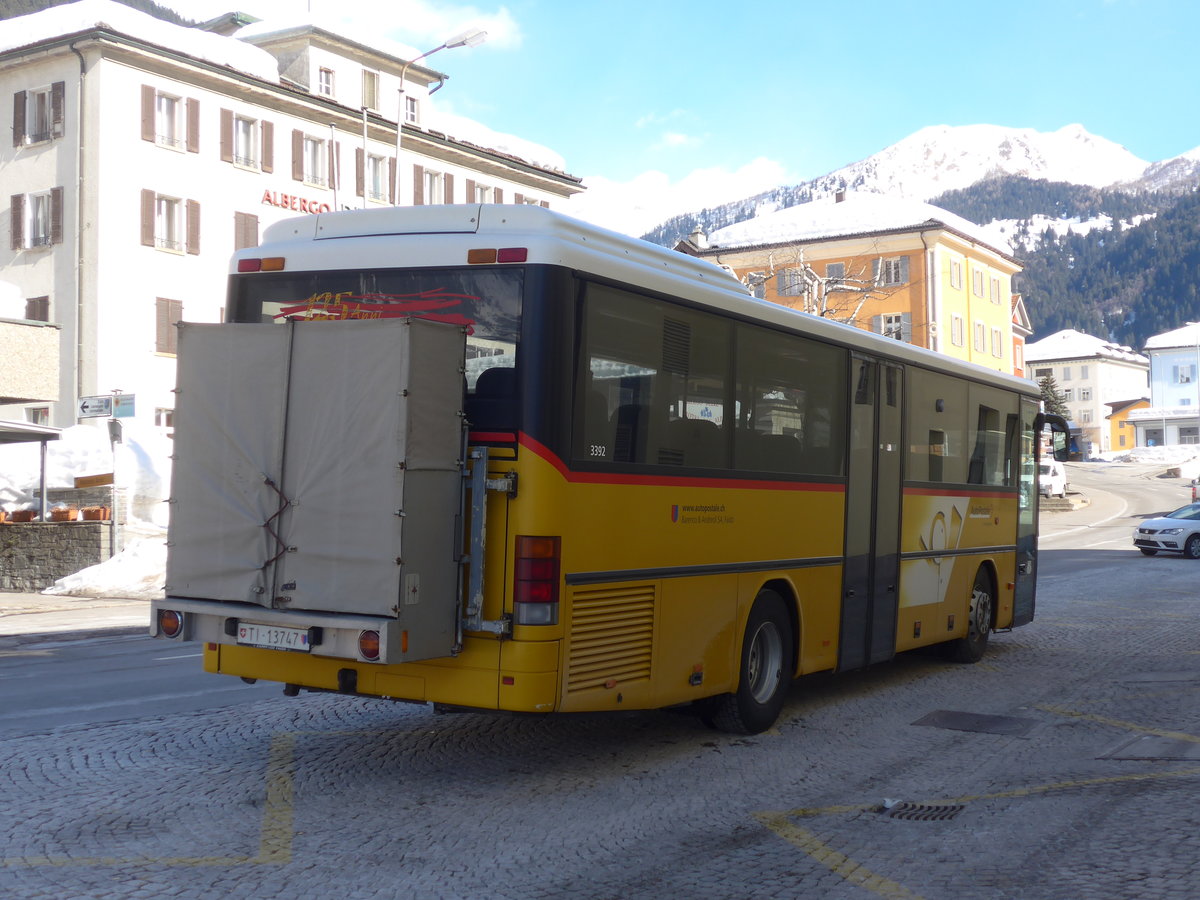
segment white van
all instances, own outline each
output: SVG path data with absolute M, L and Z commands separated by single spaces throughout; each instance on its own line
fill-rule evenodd
M 1051 459 L 1039 462 L 1039 492 L 1046 497 L 1056 496 L 1064 498 L 1068 486 L 1065 469 L 1062 463 Z

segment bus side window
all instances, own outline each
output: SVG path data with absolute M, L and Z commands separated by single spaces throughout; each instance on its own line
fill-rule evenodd
M 512 367 L 497 366 L 486 370 L 480 374 L 476 382 L 474 394 L 469 394 L 466 399 L 465 410 L 470 427 L 475 430 L 515 430 L 518 424 L 516 412 L 517 402 L 517 386 L 516 369 Z

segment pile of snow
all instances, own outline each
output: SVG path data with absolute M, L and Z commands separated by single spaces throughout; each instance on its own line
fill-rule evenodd
M 45 594 L 108 599 L 158 599 L 164 596 L 166 556 L 166 541 L 164 535 L 136 538 L 128 542 L 123 550 L 108 560 L 60 579 L 41 593 Z
M 1160 464 L 1166 467 L 1179 469 L 1181 477 L 1188 479 L 1200 478 L 1200 448 L 1195 445 L 1168 445 L 1164 446 L 1134 448 L 1126 452 L 1105 454 L 1095 458 L 1102 461 L 1121 463 Z

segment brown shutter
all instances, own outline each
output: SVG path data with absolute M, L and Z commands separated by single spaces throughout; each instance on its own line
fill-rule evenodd
M 499 204 L 503 203 L 503 198 L 504 194 L 502 189 L 498 187 L 494 189 L 493 195 L 494 193 L 493 199 L 494 203 Z
M 389 159 L 389 191 L 388 198 L 389 202 L 394 203 L 396 198 L 397 176 L 397 159 L 393 157 Z
M 200 202 L 189 199 L 186 203 L 186 250 L 188 254 L 196 255 L 200 253 Z
M 365 157 L 363 148 L 359 147 L 355 152 L 356 190 L 357 197 L 365 197 Z
M 49 322 L 49 296 L 41 296 L 43 297 L 28 298 L 26 301 L 26 306 L 25 319 L 32 321 Z
M 453 204 L 454 202 L 453 188 L 454 182 L 454 176 L 448 173 L 443 176 L 444 186 L 444 204 Z
M 141 91 L 141 138 L 146 141 L 155 142 L 155 112 L 156 90 L 151 86 L 142 84 Z
M 11 249 L 16 250 L 23 248 L 23 211 L 25 198 L 23 194 L 13 194 L 10 201 L 10 225 Z
M 155 247 L 155 206 L 156 196 L 153 191 L 142 189 L 141 194 L 141 245 Z
M 51 89 L 51 123 L 52 133 L 56 136 L 62 136 L 64 131 L 65 89 L 65 83 L 60 81 L 52 84 Z
M 261 170 L 266 173 L 273 173 L 273 123 L 265 121 L 261 123 Z
M 51 189 L 50 222 L 50 234 L 51 244 L 63 243 L 63 210 L 64 190 L 62 186 Z
M 469 203 L 475 203 L 475 190 L 476 182 L 472 179 L 465 179 L 465 195 L 464 202 Z
M 420 166 L 414 165 L 413 194 L 412 206 L 421 205 L 425 204 L 424 191 L 424 169 Z
M 200 122 L 199 109 L 199 101 L 189 97 L 186 101 L 187 123 L 186 148 L 189 153 L 199 153 Z
M 240 213 L 234 213 L 237 218 L 236 229 L 236 243 L 235 250 L 243 249 L 257 246 L 259 241 L 258 236 L 258 217 L 252 214 Z
M 304 136 L 302 131 L 298 130 L 292 130 L 292 178 L 297 181 L 302 181 L 304 173 L 303 166 L 303 150 Z
M 24 143 L 26 118 L 26 91 L 19 91 L 14 93 L 13 98 L 13 147 L 19 147 Z
M 233 114 L 231 110 L 221 108 L 220 113 L 220 159 L 224 162 L 233 162 Z
M 514 193 L 514 197 L 513 202 L 516 205 L 520 205 L 524 203 L 524 196 L 519 193 Z
M 156 353 L 177 353 L 177 331 L 176 324 L 182 319 L 182 301 L 163 298 L 156 298 Z
M 549 202 L 544 200 L 542 202 L 541 200 L 539 205 L 543 208 L 549 209 Z

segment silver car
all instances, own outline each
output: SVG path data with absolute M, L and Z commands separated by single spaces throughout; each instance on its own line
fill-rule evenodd
M 1144 555 L 1152 556 L 1161 551 L 1181 553 L 1188 558 L 1200 559 L 1200 502 L 1186 505 L 1163 516 L 1145 520 L 1134 529 L 1133 542 Z

